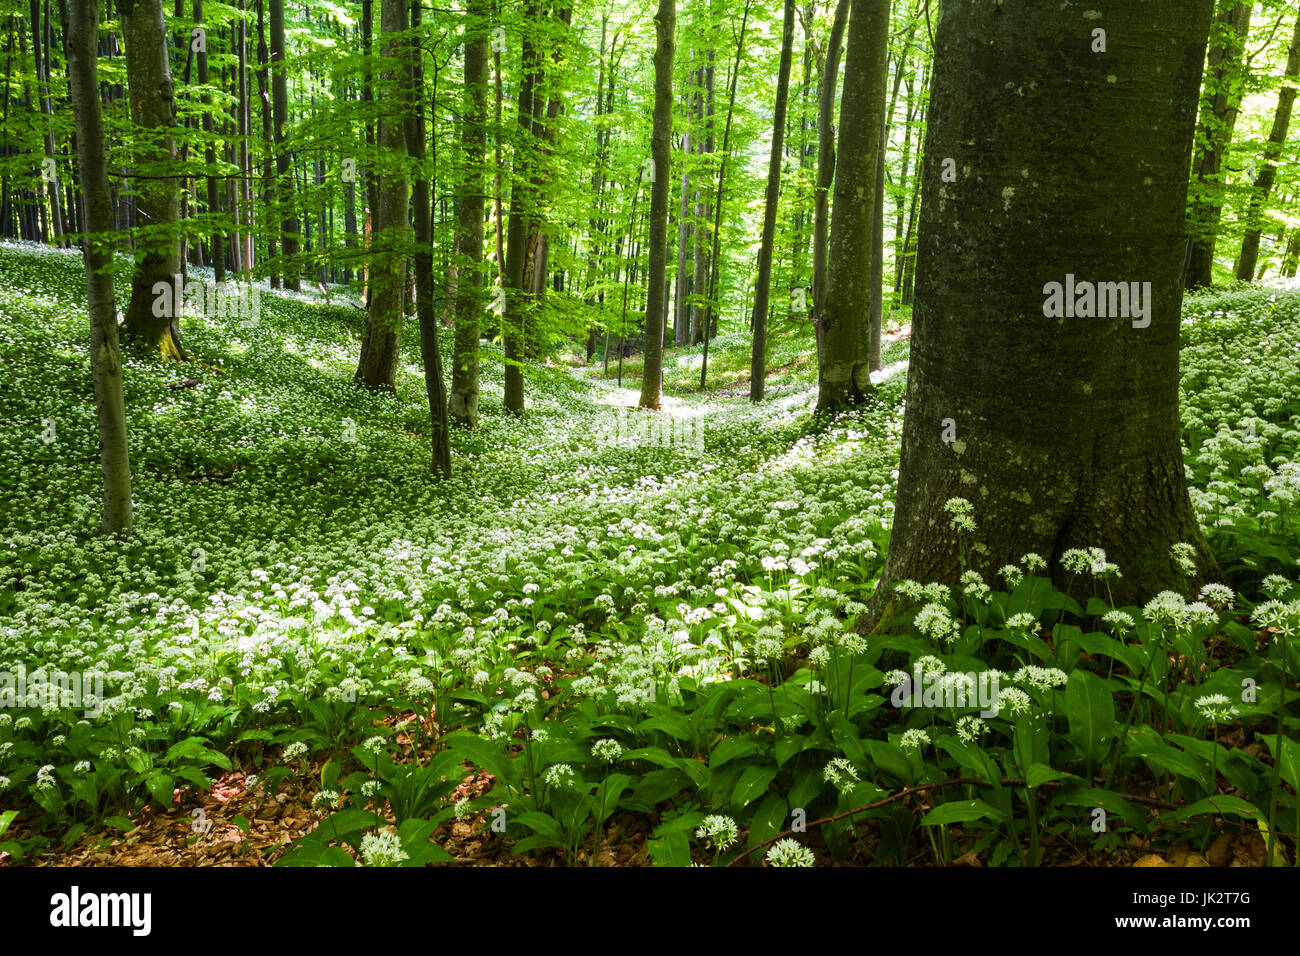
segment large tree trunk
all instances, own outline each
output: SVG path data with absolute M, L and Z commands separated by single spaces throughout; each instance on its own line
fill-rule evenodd
M 1276 179 L 1278 157 L 1287 139 L 1293 106 L 1297 92 L 1295 84 L 1300 76 L 1300 19 L 1297 20 L 1289 49 L 1285 80 L 1280 92 L 1272 126 L 1265 150 L 1265 162 L 1255 182 L 1247 214 L 1248 229 L 1244 237 L 1237 265 L 1236 276 L 1241 281 L 1252 281 L 1258 258 L 1262 228 L 1263 213 Z
M 369 315 L 355 379 L 370 389 L 394 391 L 399 358 L 401 326 L 406 310 L 407 262 L 405 251 L 409 245 L 408 202 L 408 185 L 400 163 L 406 154 L 403 124 L 398 116 L 386 115 L 379 120 L 378 146 L 390 154 L 390 162 L 378 176 L 376 191 L 377 198 L 370 250 L 370 290 Z M 382 76 L 382 88 L 387 96 L 398 97 L 401 91 L 402 67 L 394 65 L 405 57 L 402 42 L 394 36 L 405 29 L 405 0 L 382 0 L 381 13 L 384 56 L 391 59 Z
M 673 63 L 675 50 L 676 0 L 660 0 L 655 20 L 657 41 L 654 57 L 655 77 L 655 100 L 651 149 L 655 178 L 651 185 L 647 301 L 645 313 L 646 333 L 640 407 L 654 409 L 660 408 L 662 384 L 662 366 L 666 311 L 665 293 L 667 254 L 668 206 L 671 185 L 670 168 Z
M 179 336 L 180 295 L 182 265 L 177 227 L 179 215 L 179 183 L 176 175 L 177 151 L 172 131 L 176 126 L 176 114 L 162 9 L 159 0 L 118 0 L 117 5 L 126 44 L 126 61 L 132 120 L 150 131 L 149 149 L 139 151 L 135 171 L 136 211 L 140 225 L 137 243 L 137 261 L 130 302 L 125 319 L 124 334 L 160 351 L 168 359 L 185 359 Z M 156 284 L 172 291 L 159 295 Z
M 1192 210 L 1188 227 L 1185 286 L 1190 289 L 1212 285 L 1215 249 L 1223 202 L 1222 164 L 1231 140 L 1243 95 L 1248 72 L 1244 64 L 1244 50 L 1252 13 L 1252 2 L 1240 2 L 1230 6 L 1221 16 L 1215 18 L 1217 38 L 1209 53 L 1209 74 L 1206 85 L 1210 95 L 1202 130 L 1198 138 L 1203 138 L 1202 150 L 1194 170 Z
M 764 219 L 759 254 L 755 296 L 751 315 L 752 337 L 750 400 L 760 402 L 764 394 L 766 367 L 768 309 L 776 218 L 778 208 L 792 53 L 795 13 L 794 0 L 785 0 L 781 49 L 773 124 L 772 140 L 766 191 Z
M 1196 546 L 1202 567 L 1213 565 L 1187 494 L 1179 431 L 1179 340 L 1186 178 L 1212 0 L 1093 0 L 1102 18 L 1080 22 L 1077 7 L 1020 4 L 1014 17 L 993 4 L 948 5 L 938 23 L 921 210 L 916 299 L 896 514 L 886 568 L 862 626 L 889 627 L 894 581 L 955 582 L 964 568 L 977 570 L 992 584 L 998 569 L 1034 551 L 1046 558 L 1064 587 L 1058 559 L 1065 549 L 1099 547 L 1124 575 L 1109 582 L 1119 603 L 1137 602 L 1186 583 L 1169 552 L 1176 541 Z M 1062 316 L 1064 287 L 1077 283 L 1138 283 L 1137 295 L 1103 294 L 1095 304 L 1082 286 Z M 977 528 L 961 546 L 944 507 L 952 497 L 970 500 Z M 1110 41 L 1103 69 L 1090 51 L 1092 24 L 1104 24 Z M 1125 149 L 1078 149 L 1080 131 Z
M 870 316 L 866 305 L 870 302 L 878 154 L 884 130 L 885 93 L 887 79 L 886 60 L 889 25 L 889 0 L 853 0 L 848 31 L 847 54 L 835 186 L 835 206 L 830 241 L 826 298 L 823 312 L 817 318 L 822 334 L 817 411 L 833 410 L 862 400 L 871 391 Z
M 76 125 L 76 143 L 85 218 L 83 248 L 91 329 L 91 365 L 97 409 L 103 491 L 102 531 L 105 535 L 130 533 L 132 523 L 131 479 L 112 273 L 114 214 L 108 183 L 104 137 L 97 72 L 98 6 L 96 0 L 71 0 L 67 48 L 69 85 Z
M 458 286 L 455 324 L 450 417 L 460 424 L 473 428 L 478 422 L 480 317 L 483 301 L 484 272 L 483 267 L 485 195 L 484 176 L 487 154 L 487 105 L 489 74 L 488 6 L 485 0 L 469 0 L 466 13 L 464 120 L 462 126 L 463 165 L 460 176 L 461 193 L 458 204 L 458 233 L 460 253 L 464 265 Z

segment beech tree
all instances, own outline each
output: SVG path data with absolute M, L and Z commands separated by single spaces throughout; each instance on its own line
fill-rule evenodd
M 178 228 L 179 206 L 178 152 L 173 132 L 176 125 L 175 101 L 167 49 L 167 37 L 160 0 L 116 0 L 126 46 L 126 66 L 132 120 L 139 126 L 155 132 L 141 143 L 136 152 L 135 206 L 139 224 L 136 268 L 123 333 L 160 352 L 168 359 L 185 359 L 179 332 L 180 297 L 183 281 Z M 159 295 L 156 284 L 173 291 Z
M 1015 17 L 991 4 L 947 4 L 936 27 L 933 81 L 920 214 L 916 296 L 897 502 L 887 564 L 863 626 L 887 627 L 893 614 L 892 584 L 903 579 L 955 583 L 964 568 L 977 570 L 992 584 L 998 569 L 1036 551 L 1058 574 L 1064 549 L 1099 547 L 1124 575 L 1111 583 L 1117 604 L 1141 599 L 1186 581 L 1169 552 L 1175 542 L 1192 544 L 1203 569 L 1213 565 L 1186 490 L 1178 417 L 1181 278 L 1187 171 L 1213 0 L 1094 0 L 1099 17 L 1084 19 L 1074 5 L 1019 5 Z M 976 530 L 955 531 L 948 500 L 967 499 Z M 1123 148 L 1081 148 L 1076 135 L 1084 129 L 1094 144 L 1123 144 Z
M 883 216 L 883 207 L 877 200 L 876 177 L 881 174 L 879 153 L 884 132 L 886 69 L 885 59 L 889 27 L 889 0 L 853 0 L 849 21 L 845 80 L 841 108 L 840 138 L 834 187 L 835 205 L 831 230 L 825 301 L 816 319 L 821 339 L 818 370 L 818 411 L 832 410 L 861 400 L 871 391 L 870 302 L 873 295 L 872 255 L 877 216 Z
M 665 289 L 667 257 L 668 204 L 671 185 L 670 166 L 670 151 L 672 128 L 672 88 L 676 22 L 675 0 L 660 0 L 655 20 L 657 44 L 654 56 L 655 74 L 655 102 L 651 151 L 651 159 L 655 173 L 651 188 L 647 303 L 646 308 L 646 339 L 640 407 L 654 409 L 660 408 L 662 381 L 662 364 L 666 311 Z
M 82 245 L 85 267 L 91 343 L 90 358 L 97 411 L 103 491 L 102 531 L 105 535 L 129 533 L 132 526 L 131 474 L 112 273 L 113 205 L 109 189 L 97 67 L 98 7 L 96 0 L 70 0 L 67 50 L 70 91 L 76 117 L 77 158 L 84 216 Z

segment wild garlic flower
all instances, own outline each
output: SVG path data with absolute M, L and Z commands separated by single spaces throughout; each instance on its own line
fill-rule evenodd
M 1191 544 L 1180 542 L 1172 545 L 1170 549 L 1173 560 L 1185 574 L 1190 576 L 1195 574 L 1197 570 L 1196 555 L 1196 550 Z
M 387 748 L 387 742 L 385 738 L 376 734 L 367 739 L 362 745 L 362 749 L 376 755 Z
M 974 532 L 977 526 L 973 518 L 973 509 L 969 501 L 963 498 L 951 498 L 945 503 L 944 510 L 951 515 L 950 526 L 953 530 L 968 532 Z
M 1037 553 L 1031 552 L 1021 556 L 1021 563 L 1025 565 L 1026 569 L 1030 572 L 1045 570 L 1047 566 L 1047 562 Z
M 976 741 L 978 737 L 987 732 L 987 725 L 983 719 L 973 715 L 969 715 L 959 718 L 956 724 L 956 732 L 959 738 L 965 742 L 972 743 Z
M 1032 665 L 1027 665 L 1016 671 L 1011 678 L 1015 683 L 1023 683 L 1039 690 L 1049 690 L 1054 687 L 1063 686 L 1067 683 L 1067 675 L 1061 669 Z
M 1235 595 L 1233 590 L 1227 586 L 1220 583 L 1212 583 L 1204 586 L 1201 590 L 1199 596 L 1212 607 L 1219 609 L 1231 609 L 1235 601 Z
M 365 834 L 362 838 L 360 850 L 365 865 L 371 867 L 391 867 L 399 865 L 401 861 L 409 859 L 409 855 L 402 849 L 400 840 L 396 833 L 384 830 L 373 834 Z
M 1178 593 L 1170 591 L 1162 591 L 1149 601 L 1143 608 L 1143 614 L 1148 620 L 1163 626 L 1181 626 L 1185 621 L 1187 612 L 1185 599 Z
M 1201 696 L 1195 701 L 1195 705 L 1203 719 L 1218 723 L 1228 721 L 1239 714 L 1239 709 L 1231 705 L 1231 701 L 1227 696 L 1220 694 Z
M 824 780 L 831 783 L 839 790 L 843 792 L 851 788 L 853 784 L 860 780 L 856 768 L 845 758 L 834 758 L 825 766 L 823 774 Z
M 575 774 L 571 766 L 566 763 L 557 763 L 548 768 L 543 775 L 544 782 L 549 786 L 564 788 L 573 786 L 576 782 Z
M 765 856 L 768 865 L 776 867 L 811 867 L 815 865 L 815 857 L 812 851 L 802 846 L 792 838 L 786 838 L 778 841 L 770 847 Z
M 321 813 L 333 808 L 336 804 L 339 798 L 339 793 L 334 790 L 323 790 L 314 795 L 312 802 L 312 807 L 316 812 Z
M 1102 616 L 1102 621 L 1110 625 L 1116 632 L 1121 633 L 1131 630 L 1136 626 L 1132 617 L 1125 612 L 1117 610 L 1111 610 Z
M 1013 687 L 1008 687 L 1000 689 L 998 697 L 998 709 L 1007 711 L 1013 716 L 1021 716 L 1028 713 L 1032 704 L 1032 700 L 1023 690 Z
M 1036 618 L 1032 613 L 1026 612 L 1019 612 L 1007 620 L 1006 625 L 1009 629 L 1022 631 L 1027 633 L 1036 631 L 1038 627 L 1038 622 Z
M 1011 589 L 1013 589 L 1019 585 L 1024 576 L 1023 572 L 1015 566 L 1010 564 L 1002 566 L 998 571 L 998 575 L 1004 578 Z
M 696 838 L 702 841 L 711 848 L 717 851 L 724 850 L 735 843 L 738 839 L 738 826 L 732 818 L 722 815 L 710 815 L 705 817 L 695 831 Z
M 624 749 L 618 741 L 611 738 L 606 738 L 597 741 L 591 748 L 592 755 L 603 762 L 612 764 L 620 759 Z
M 1279 600 L 1283 599 L 1293 586 L 1291 581 L 1281 575 L 1271 574 L 1266 576 L 1261 584 L 1262 591 L 1271 598 Z
M 912 750 L 918 750 L 923 746 L 928 745 L 932 742 L 927 731 L 923 729 L 911 729 L 904 732 L 900 737 L 899 744 L 902 748 Z

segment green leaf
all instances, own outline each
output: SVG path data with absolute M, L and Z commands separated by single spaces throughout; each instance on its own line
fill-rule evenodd
M 511 821 L 526 826 L 538 836 L 544 838 L 550 846 L 565 846 L 565 839 L 563 829 L 553 817 L 539 811 L 527 811 L 511 817 Z
M 989 820 L 1000 822 L 1004 817 L 1002 812 L 980 799 L 947 802 L 931 810 L 921 820 L 922 826 L 947 825 L 978 820 Z
M 17 810 L 0 811 L 0 837 L 4 834 L 18 814 Z M 129 825 L 126 829 L 131 829 Z
M 1039 763 L 1035 763 L 1030 767 L 1026 777 L 1026 782 L 1029 789 L 1034 789 L 1049 781 L 1064 779 L 1072 776 L 1065 772 L 1055 770 L 1049 766 Z
M 733 810 L 738 811 L 742 809 L 764 792 L 778 773 L 778 768 L 770 766 L 749 766 L 744 772 L 734 788 L 731 798 L 731 806 Z
M 124 816 L 116 815 L 105 818 L 104 823 L 108 826 L 125 832 L 134 829 L 135 825 L 130 819 Z M 0 825 L 0 834 L 4 833 L 4 827 Z M 9 811 L 13 814 L 17 811 Z
M 748 847 L 753 847 L 771 838 L 784 829 L 788 813 L 788 804 L 785 797 L 777 793 L 769 793 L 759 804 L 749 823 Z
M 1192 817 L 1207 814 L 1217 816 L 1228 814 L 1252 820 L 1266 820 L 1267 816 L 1262 810 L 1242 799 L 1231 795 L 1217 794 L 1195 802 L 1177 813 L 1176 820 L 1184 821 Z
M 1115 722 L 1115 711 L 1111 692 L 1103 679 L 1081 668 L 1076 668 L 1069 676 L 1065 690 L 1065 702 L 1071 733 L 1089 760 L 1097 764 L 1106 757 L 1114 734 Z

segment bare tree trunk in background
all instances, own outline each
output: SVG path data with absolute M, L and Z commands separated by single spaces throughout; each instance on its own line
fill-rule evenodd
M 114 214 L 108 182 L 99 86 L 97 76 L 98 6 L 96 0 L 70 0 L 67 46 L 69 88 L 76 122 L 76 143 L 85 218 L 83 248 L 91 329 L 91 365 L 97 411 L 103 491 L 102 533 L 106 535 L 129 534 L 132 524 L 131 476 L 112 273 Z

